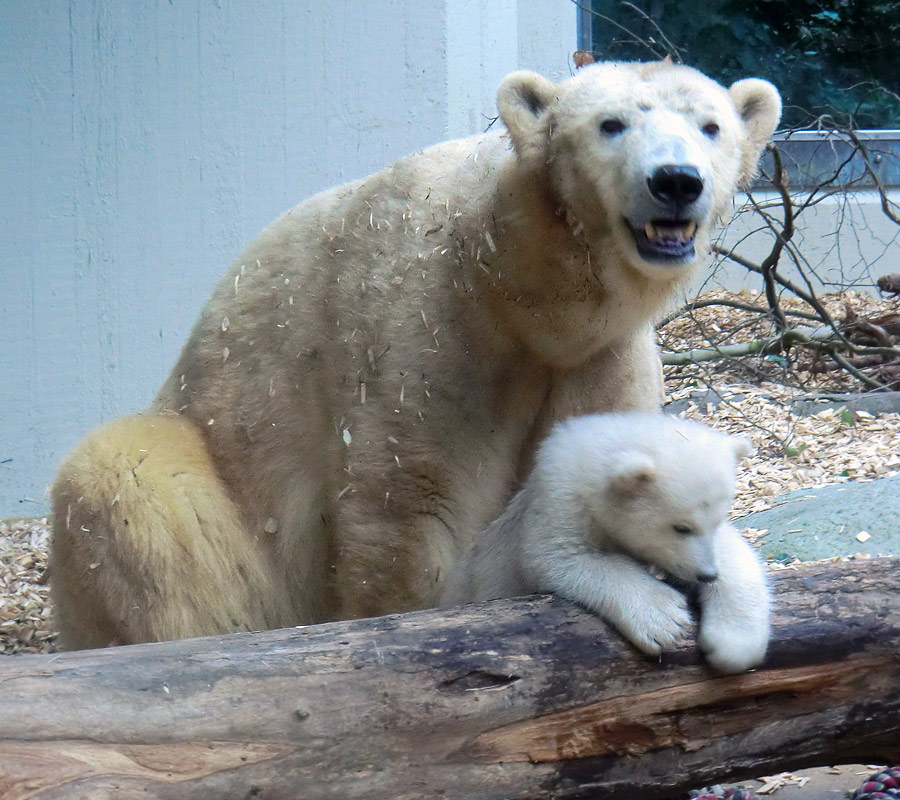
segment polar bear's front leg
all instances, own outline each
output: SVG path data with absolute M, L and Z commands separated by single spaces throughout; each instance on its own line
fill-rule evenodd
M 710 665 L 721 672 L 732 673 L 741 672 L 759 665 L 764 659 L 769 640 L 771 599 L 764 568 L 755 551 L 736 529 L 725 522 L 717 533 L 717 558 L 719 566 L 719 580 L 702 587 L 700 592 L 701 618 L 698 643 Z
M 638 648 L 649 655 L 656 655 L 675 646 L 689 634 L 692 626 L 686 598 L 682 593 L 652 576 L 639 564 L 628 556 L 617 554 L 568 554 L 558 560 L 551 557 L 536 565 L 543 574 L 538 578 L 542 590 L 548 590 L 579 604 L 600 615 Z
M 346 516 L 341 519 L 334 573 L 340 619 L 375 617 L 390 613 L 402 613 L 432 606 L 436 603 L 443 580 L 451 570 L 456 551 L 446 526 L 437 518 L 427 514 L 383 519 L 369 511 L 369 519 L 348 522 Z

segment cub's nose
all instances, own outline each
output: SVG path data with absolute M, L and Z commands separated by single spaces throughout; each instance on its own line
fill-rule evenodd
M 698 582 L 706 584 L 712 583 L 716 581 L 718 577 L 718 573 L 714 571 L 710 572 L 699 572 L 696 577 Z
M 683 207 L 696 201 L 703 192 L 704 184 L 696 168 L 689 165 L 662 165 L 656 169 L 647 181 L 651 195 L 657 200 L 668 205 Z

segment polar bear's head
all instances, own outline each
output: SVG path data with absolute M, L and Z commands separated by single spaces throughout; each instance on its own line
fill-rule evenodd
M 711 229 L 728 211 L 734 192 L 753 175 L 760 154 L 780 119 L 781 103 L 776 87 L 760 79 L 740 80 L 727 89 L 692 68 L 663 62 L 643 64 L 610 62 L 591 65 L 557 86 L 531 71 L 509 74 L 498 89 L 498 108 L 524 169 L 545 170 L 550 184 L 573 227 L 604 247 L 616 246 L 626 262 L 651 278 L 693 266 L 708 251 Z
M 625 553 L 692 584 L 715 581 L 720 569 L 716 545 L 720 528 L 726 522 L 735 491 L 736 462 L 752 449 L 747 439 L 726 435 L 702 424 L 657 413 L 622 413 L 587 416 L 565 422 L 545 445 L 541 463 L 566 463 L 565 473 L 558 477 L 576 496 L 575 504 L 588 514 L 588 537 L 597 548 Z

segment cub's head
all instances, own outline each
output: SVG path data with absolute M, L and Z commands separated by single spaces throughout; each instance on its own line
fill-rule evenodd
M 625 446 L 613 455 L 604 484 L 593 488 L 592 496 L 585 499 L 604 547 L 617 549 L 689 583 L 713 582 L 725 566 L 719 563 L 716 551 L 717 530 L 727 520 L 735 489 L 735 471 L 737 460 L 751 451 L 747 440 L 722 434 L 699 424 L 672 419 L 645 434 L 637 432 L 635 446 Z
M 649 277 L 667 277 L 691 267 L 708 252 L 712 226 L 727 213 L 735 190 L 753 174 L 761 151 L 773 133 L 781 114 L 780 96 L 772 84 L 758 79 L 740 80 L 727 89 L 692 68 L 661 62 L 645 64 L 608 62 L 584 67 L 572 78 L 557 85 L 532 72 L 517 72 L 507 76 L 498 89 L 498 108 L 523 169 L 545 170 L 548 181 L 574 229 L 584 232 L 589 244 L 616 249 L 625 261 Z

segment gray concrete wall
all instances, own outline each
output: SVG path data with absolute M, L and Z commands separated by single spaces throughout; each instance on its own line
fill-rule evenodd
M 125 3 L 118 0 L 0 0 L 0 336 L 0 517 L 44 513 L 44 491 L 59 460 L 85 431 L 105 420 L 146 407 L 170 367 L 214 281 L 248 240 L 282 211 L 316 191 L 371 172 L 413 150 L 441 140 L 482 130 L 495 113 L 494 92 L 500 77 L 516 68 L 532 68 L 558 79 L 568 73 L 568 56 L 576 46 L 576 7 L 568 0 L 152 0 Z

